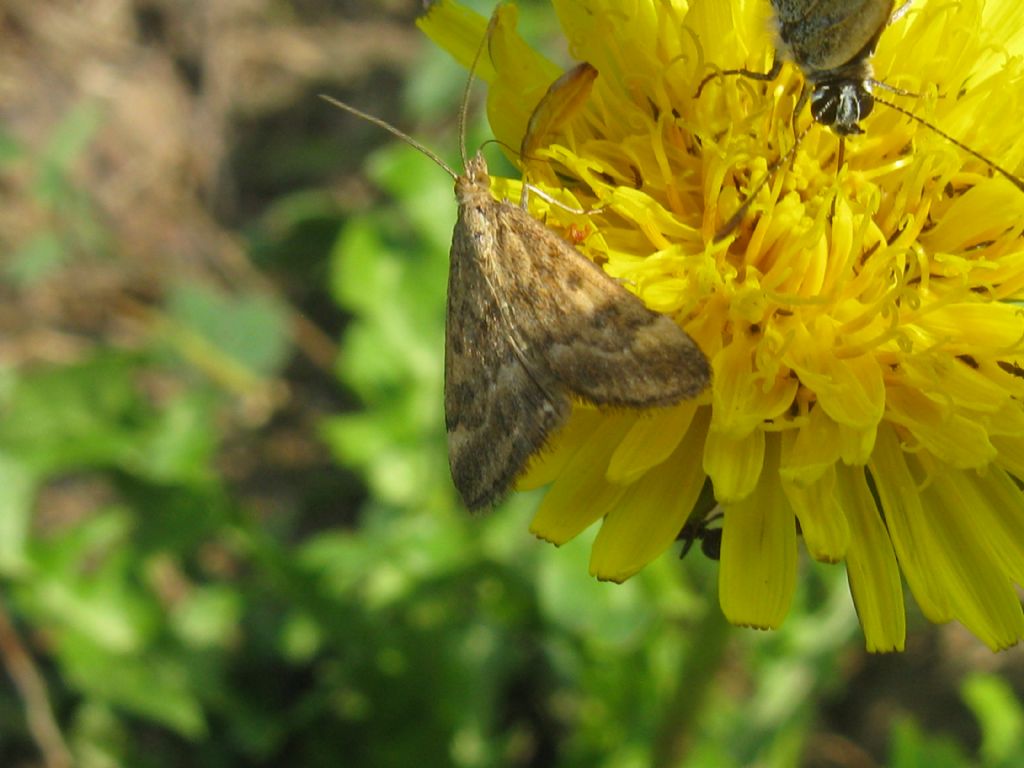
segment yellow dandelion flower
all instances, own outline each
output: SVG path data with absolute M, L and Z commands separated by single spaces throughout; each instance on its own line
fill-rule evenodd
M 1024 638 L 1024 616 L 1015 586 L 1024 584 L 1024 318 L 1024 194 L 980 161 L 900 113 L 880 106 L 862 123 L 866 133 L 846 140 L 844 164 L 837 170 L 839 139 L 825 127 L 812 125 L 798 150 L 758 193 L 738 228 L 719 243 L 713 236 L 811 119 L 806 109 L 794 117 L 803 77 L 789 64 L 775 82 L 717 77 L 695 98 L 696 86 L 717 67 L 767 71 L 773 58 L 768 0 L 553 0 L 573 58 L 593 64 L 599 74 L 586 104 L 535 152 L 557 172 L 540 185 L 551 196 L 600 213 L 583 218 L 533 197 L 530 210 L 557 230 L 589 233 L 578 247 L 655 309 L 678 319 L 713 363 L 714 385 L 703 399 L 651 414 L 605 413 L 582 407 L 522 481 L 523 487 L 551 484 L 531 526 L 534 534 L 559 545 L 598 522 L 590 569 L 600 580 L 626 580 L 673 544 L 708 480 L 724 515 L 719 582 L 721 607 L 731 623 L 776 628 L 787 615 L 796 580 L 799 534 L 813 559 L 845 565 L 869 650 L 901 649 L 906 635 L 901 574 L 923 613 L 933 622 L 959 621 L 995 650 Z M 883 32 L 873 63 L 877 79 L 921 95 L 890 97 L 1010 170 L 1024 168 L 1024 6 L 1017 0 L 962 0 L 958 3 L 920 2 Z M 489 82 L 488 112 L 495 136 L 507 147 L 519 147 L 533 107 L 560 72 L 515 35 L 515 8 L 504 7 L 479 75 Z M 422 22 L 427 33 L 465 62 L 471 59 L 487 23 L 452 2 L 440 2 Z M 494 179 L 494 194 L 518 200 L 518 180 Z

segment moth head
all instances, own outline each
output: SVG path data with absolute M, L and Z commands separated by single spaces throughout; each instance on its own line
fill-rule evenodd
M 467 180 L 472 183 L 482 183 L 489 184 L 489 170 L 485 159 L 482 154 L 479 152 L 467 161 L 464 175 Z
M 874 106 L 874 101 L 868 80 L 841 79 L 820 82 L 815 85 L 810 98 L 812 115 L 815 121 L 830 128 L 836 133 L 842 136 L 864 133 L 859 123 L 870 114 Z

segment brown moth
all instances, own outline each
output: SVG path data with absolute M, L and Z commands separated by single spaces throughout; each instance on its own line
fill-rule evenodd
M 551 434 L 568 419 L 573 398 L 599 406 L 615 408 L 650 408 L 667 406 L 698 395 L 711 381 L 708 361 L 690 337 L 670 318 L 651 310 L 564 239 L 514 204 L 493 199 L 486 161 L 478 154 L 455 181 L 459 212 L 451 248 L 446 335 L 445 404 L 450 463 L 455 483 L 469 509 L 490 507 L 504 495 Z
M 464 173 L 456 173 L 431 151 L 388 124 L 339 101 L 325 97 L 331 103 L 384 128 L 423 152 L 454 178 L 458 213 L 450 251 L 445 348 L 445 411 L 449 459 L 454 484 L 469 510 L 487 509 L 501 500 L 554 432 L 568 420 L 574 399 L 607 408 L 652 408 L 672 405 L 702 392 L 710 382 L 710 366 L 700 349 L 673 319 L 653 311 L 558 234 L 530 216 L 525 208 L 492 197 L 488 165 L 481 154 L 466 159 L 464 129 L 468 99 L 464 97 L 460 127 Z M 547 113 L 554 107 L 543 100 L 537 109 Z M 484 43 L 496 23 L 492 19 Z

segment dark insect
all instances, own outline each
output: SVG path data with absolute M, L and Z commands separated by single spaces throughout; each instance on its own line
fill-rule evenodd
M 791 60 L 804 74 L 805 84 L 794 114 L 798 114 L 809 99 L 813 119 L 842 136 L 863 133 L 858 123 L 872 111 L 875 100 L 871 87 L 878 84 L 872 77 L 871 58 L 883 31 L 891 19 L 897 18 L 910 6 L 908 1 L 893 15 L 894 0 L 772 0 L 777 37 L 776 53 L 772 68 L 765 73 L 742 69 L 732 69 L 710 75 L 701 82 L 697 92 L 698 98 L 707 82 L 720 75 L 739 75 L 759 81 L 772 81 L 778 76 L 785 60 Z
M 771 69 L 765 73 L 741 69 L 727 70 L 704 77 L 697 90 L 698 98 L 707 82 L 720 75 L 738 75 L 761 81 L 771 81 L 777 77 L 785 60 L 793 61 L 806 79 L 794 113 L 794 119 L 809 100 L 813 121 L 832 129 L 840 137 L 838 167 L 842 167 L 844 154 L 843 137 L 864 133 L 859 123 L 872 112 L 876 103 L 883 104 L 933 131 L 987 165 L 1024 192 L 1024 182 L 1020 178 L 913 113 L 876 95 L 874 87 L 905 96 L 916 95 L 887 85 L 874 79 L 871 61 L 879 40 L 887 25 L 901 17 L 910 7 L 912 0 L 907 0 L 896 9 L 895 0 L 771 0 L 777 35 L 776 55 Z M 741 206 L 716 234 L 716 240 L 725 237 L 739 224 L 753 200 L 779 167 L 792 156 L 809 130 L 810 125 L 797 136 L 791 148 L 771 163 L 765 177 L 755 185 Z
M 709 527 L 723 518 L 723 513 L 717 512 L 707 517 L 696 519 L 692 518 L 685 524 L 676 539 L 685 542 L 678 558 L 683 559 L 692 548 L 695 542 L 699 541 L 701 550 L 708 559 L 718 561 L 720 557 L 723 531 L 722 527 Z
M 842 136 L 863 133 L 858 123 L 872 111 L 874 104 L 872 70 L 870 61 L 882 32 L 892 18 L 898 18 L 910 4 L 906 3 L 893 16 L 894 0 L 772 0 L 779 42 L 777 54 L 772 70 L 762 77 L 773 79 L 778 75 L 783 59 L 789 59 L 799 67 L 806 80 L 797 113 L 809 97 L 813 120 L 829 127 Z

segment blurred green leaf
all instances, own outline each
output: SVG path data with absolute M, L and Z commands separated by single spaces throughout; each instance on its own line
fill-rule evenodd
M 0 127 L 0 166 L 10 164 L 25 157 L 26 155 L 25 149 L 21 142 L 11 133 Z
M 941 737 L 926 735 L 910 719 L 902 719 L 893 725 L 888 766 L 892 768 L 965 768 L 971 764 L 952 740 Z
M 428 201 L 436 195 L 426 194 L 414 174 L 404 174 L 391 165 L 384 175 L 403 182 L 407 196 L 400 199 L 403 222 L 423 224 L 406 238 L 396 240 L 388 223 L 396 215 L 390 211 L 349 223 L 342 231 L 332 254 L 332 290 L 339 303 L 354 315 L 344 337 L 338 365 L 339 377 L 365 404 L 364 412 L 334 418 L 324 425 L 323 435 L 340 459 L 363 470 L 374 493 L 384 502 L 401 507 L 438 500 L 447 505 L 452 499 L 443 444 L 442 410 L 444 308 L 447 259 L 439 244 L 436 209 L 420 218 L 408 215 L 410 198 Z M 429 163 L 422 167 L 434 184 L 447 178 Z M 393 152 L 409 160 L 410 155 L 400 149 Z M 423 236 L 433 227 L 436 236 Z M 442 193 L 450 200 L 450 189 Z
M 196 739 L 206 734 L 206 724 L 201 705 L 191 690 L 192 686 L 186 660 L 180 657 L 162 656 L 152 653 L 141 656 L 131 654 L 113 655 L 87 642 L 77 639 L 63 647 L 62 659 L 65 675 L 82 690 L 129 713 L 142 716 L 162 724 L 187 738 Z
M 213 403 L 204 392 L 187 393 L 171 399 L 159 410 L 145 400 L 139 385 L 144 360 L 137 356 L 106 352 L 77 365 L 41 369 L 14 380 L 6 398 L 4 418 L 0 419 L 0 449 L 18 457 L 19 461 L 39 475 L 88 467 L 117 466 L 156 480 L 210 478 L 209 462 L 215 443 L 209 424 Z
M 54 128 L 50 134 L 42 154 L 51 168 L 66 170 L 77 160 L 94 137 L 102 122 L 103 116 L 101 107 L 97 102 L 84 99 L 63 115 L 62 119 Z
M 36 197 L 42 204 L 63 208 L 70 204 L 78 204 L 80 200 L 69 174 L 73 166 L 93 139 L 103 120 L 102 110 L 95 101 L 82 101 L 67 112 L 49 135 L 45 146 L 39 154 L 39 163 L 34 192 Z
M 981 755 L 986 766 L 1011 766 L 1019 763 L 1024 753 L 1024 709 L 1019 698 L 1007 681 L 991 674 L 975 674 L 964 681 L 962 691 L 964 699 L 976 717 L 981 727 L 982 735 Z
M 237 635 L 244 608 L 242 597 L 237 590 L 221 585 L 213 585 L 194 589 L 180 604 L 175 607 L 170 617 L 172 626 L 188 645 L 201 648 L 215 646 L 230 648 Z
M 13 283 L 22 287 L 31 285 L 51 276 L 58 269 L 66 263 L 68 255 L 64 242 L 53 231 L 44 231 L 35 234 L 12 254 L 4 267 L 5 274 Z
M 316 616 L 305 612 L 291 614 L 282 629 L 281 638 L 281 650 L 286 659 L 292 662 L 309 662 L 323 646 L 323 633 Z
M 387 150 L 375 153 L 370 159 L 367 169 L 374 180 L 400 201 L 402 216 L 422 240 L 424 250 L 436 255 L 446 254 L 450 247 L 457 209 L 451 177 L 431 160 L 410 147 L 397 145 Z M 442 266 L 441 259 L 431 258 L 430 263 L 437 268 Z M 440 274 L 446 274 L 447 258 Z M 439 270 L 433 269 L 430 273 L 437 275 Z
M 68 741 L 82 768 L 118 768 L 126 763 L 124 754 L 130 750 L 131 736 L 129 727 L 107 703 L 92 699 L 86 699 L 76 708 L 68 733 Z
M 113 508 L 96 513 L 87 520 L 46 542 L 35 542 L 32 555 L 36 570 L 35 577 L 20 584 L 17 592 L 19 603 L 42 619 L 68 643 L 84 642 L 91 647 L 117 653 L 137 653 L 154 630 L 157 619 L 155 608 L 127 577 L 132 567 L 131 549 L 124 545 L 129 539 L 132 523 L 128 510 Z
M 537 578 L 537 586 L 541 609 L 552 623 L 561 625 L 582 637 L 593 637 L 596 642 L 613 646 L 631 645 L 649 633 L 653 622 L 657 621 L 657 614 L 652 611 L 653 606 L 643 591 L 646 585 L 644 580 L 633 579 L 621 584 L 601 583 L 590 577 L 588 565 L 590 549 L 596 530 L 591 530 L 558 550 L 558 557 L 542 557 Z
M 211 464 L 217 447 L 217 438 L 210 426 L 216 404 L 204 391 L 192 391 L 172 398 L 152 414 L 152 418 L 138 436 L 139 452 L 145 456 L 145 476 L 157 482 L 210 482 L 214 476 Z
M 145 417 L 145 406 L 135 385 L 135 368 L 139 359 L 114 353 L 101 355 L 77 365 L 40 369 L 17 380 L 6 404 L 4 418 L 0 420 L 0 447 L 18 456 L 21 461 L 41 474 L 82 466 L 135 464 L 136 434 Z
M 24 570 L 27 564 L 25 550 L 30 527 L 37 480 L 35 474 L 21 461 L 14 456 L 0 450 L 0 573 L 9 575 L 18 573 Z
M 266 377 L 275 374 L 285 361 L 289 350 L 290 335 L 287 312 L 281 304 L 268 296 L 260 294 L 229 296 L 203 284 L 179 284 L 168 299 L 168 311 L 180 327 L 191 330 L 215 348 L 256 375 Z

